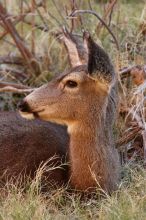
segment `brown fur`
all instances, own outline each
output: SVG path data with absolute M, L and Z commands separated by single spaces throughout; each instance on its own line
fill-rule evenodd
M 1 112 L 0 115 L 0 177 L 1 183 L 5 183 L 7 178 L 8 179 L 12 178 L 13 180 L 21 174 L 27 176 L 35 177 L 36 171 L 43 162 L 45 163 L 49 158 L 54 156 L 54 154 L 59 158 L 52 161 L 47 165 L 53 164 L 58 165 L 62 162 L 65 162 L 65 158 L 67 155 L 68 137 L 66 133 L 66 128 L 50 123 L 42 121 L 38 119 L 31 121 L 24 119 L 18 114 L 15 112 Z M 65 170 L 61 169 L 57 169 L 45 175 L 48 176 L 48 181 L 53 181 L 60 183 L 66 182 L 67 168 Z
M 69 165 L 69 174 L 67 165 L 63 170 L 55 170 L 48 174 L 49 181 L 54 181 L 58 183 L 66 183 L 70 178 L 70 183 L 73 188 L 85 191 L 93 188 L 99 186 L 108 192 L 110 192 L 116 188 L 119 177 L 119 160 L 117 150 L 115 149 L 112 128 L 116 113 L 117 100 L 116 85 L 116 79 L 114 69 L 108 56 L 103 49 L 98 46 L 92 39 L 87 32 L 84 36 L 84 40 L 85 46 L 80 44 L 80 50 L 85 51 L 85 58 L 80 59 L 80 55 L 79 51 L 71 52 L 70 43 L 75 51 L 78 47 L 72 44 L 72 39 L 69 33 L 64 35 L 64 42 L 68 50 L 73 69 L 56 77 L 49 83 L 37 89 L 32 93 L 26 97 L 19 107 L 25 117 L 27 113 L 44 120 L 54 122 L 62 125 L 66 125 L 70 138 L 70 143 L 68 149 L 68 136 L 64 127 L 48 122 L 44 122 L 38 119 L 31 121 L 23 119 L 15 113 L 1 113 L 0 118 L 1 122 L 0 129 L 0 162 L 0 177 L 7 169 L 7 175 L 11 177 L 16 176 L 24 170 L 27 175 L 34 176 L 37 169 L 42 161 L 46 161 L 56 153 L 59 157 L 55 163 L 60 164 L 61 159 L 65 160 L 66 154 Z M 75 62 L 71 61 L 77 53 Z M 84 64 L 77 67 L 81 62 Z M 78 40 L 73 43 L 77 44 Z
M 83 65 L 83 71 L 81 65 L 80 67 L 73 69 L 70 73 L 61 75 L 57 78 L 56 78 L 46 85 L 41 87 L 25 98 L 24 103 L 28 105 L 31 112 L 37 112 L 38 117 L 45 120 L 67 125 L 70 138 L 69 154 L 70 170 L 70 184 L 75 188 L 81 190 L 86 190 L 98 185 L 103 189 L 109 192 L 116 188 L 119 176 L 119 168 L 118 153 L 113 144 L 112 127 L 114 116 L 109 114 L 115 114 L 116 103 L 112 102 L 113 98 L 115 102 L 114 94 L 115 96 L 114 87 L 110 90 L 108 85 L 97 80 L 90 78 L 87 74 Z M 78 85 L 78 88 L 67 88 L 66 84 L 69 80 L 76 81 Z

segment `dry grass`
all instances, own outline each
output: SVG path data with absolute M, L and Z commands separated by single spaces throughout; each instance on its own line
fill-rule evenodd
M 63 188 L 43 194 L 40 191 L 40 175 L 38 171 L 37 177 L 34 181 L 30 182 L 28 181 L 27 187 L 24 189 L 12 184 L 8 183 L 5 187 L 1 193 L 0 200 L 0 219 L 3 220 L 41 220 L 56 219 L 60 220 L 69 219 L 88 219 L 111 220 L 138 220 L 136 219 L 142 220 L 146 219 L 146 175 L 145 171 L 142 167 L 142 165 L 126 165 L 123 169 L 124 178 L 122 180 L 119 186 L 119 189 L 110 196 L 104 194 L 104 197 L 99 199 L 99 193 L 90 198 L 86 199 L 80 199 L 80 196 L 77 194 L 67 192 L 67 189 Z

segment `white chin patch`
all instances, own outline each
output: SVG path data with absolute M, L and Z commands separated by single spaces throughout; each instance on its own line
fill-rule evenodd
M 34 114 L 32 113 L 30 113 L 19 111 L 20 115 L 24 118 L 30 120 L 35 119 Z

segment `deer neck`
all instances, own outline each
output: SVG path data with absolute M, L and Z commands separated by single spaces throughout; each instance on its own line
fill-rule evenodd
M 70 138 L 70 147 L 69 152 L 71 171 L 71 185 L 75 187 L 76 189 L 85 190 L 90 187 L 94 187 L 99 184 L 102 188 L 106 188 L 102 185 L 106 182 L 107 175 L 108 159 L 108 146 L 106 146 L 106 141 L 104 128 L 105 116 L 103 109 L 96 111 L 97 113 L 90 112 L 90 115 L 88 114 L 87 118 L 84 118 L 83 121 L 75 123 L 69 130 Z M 98 105 L 99 107 L 99 102 Z

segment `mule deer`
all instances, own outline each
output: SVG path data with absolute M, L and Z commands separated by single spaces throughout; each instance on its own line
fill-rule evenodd
M 116 90 L 116 77 L 113 67 L 109 58 L 105 51 L 94 42 L 88 32 L 85 32 L 83 38 L 83 43 L 76 41 L 74 37 L 65 30 L 62 39 L 68 51 L 72 69 L 68 72 L 63 73 L 57 76 L 53 79 L 48 84 L 44 85 L 25 97 L 23 101 L 19 106 L 22 116 L 27 117 L 38 118 L 55 123 L 67 126 L 67 130 L 70 137 L 69 150 L 65 147 L 68 155 L 69 167 L 69 172 L 68 176 L 70 180 L 70 185 L 76 189 L 83 190 L 92 189 L 98 185 L 103 189 L 109 192 L 115 189 L 119 176 L 119 162 L 117 150 L 115 148 L 113 140 L 112 127 L 115 119 L 117 95 Z M 55 154 L 56 149 L 52 148 Z M 48 148 L 50 152 L 52 149 Z M 64 147 L 62 144 L 61 148 Z

